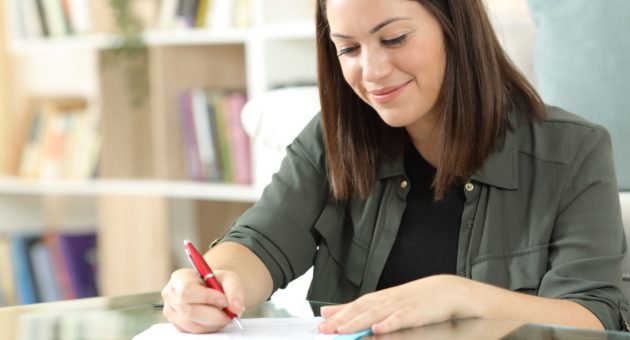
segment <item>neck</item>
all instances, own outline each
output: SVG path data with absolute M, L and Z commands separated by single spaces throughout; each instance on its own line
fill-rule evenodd
M 428 163 L 432 165 L 436 170 L 441 154 L 441 149 L 442 131 L 435 128 L 436 124 L 423 124 L 419 123 L 412 126 L 408 126 L 406 129 L 411 141 L 416 149 Z

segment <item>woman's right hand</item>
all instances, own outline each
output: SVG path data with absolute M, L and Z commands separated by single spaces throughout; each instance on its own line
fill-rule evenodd
M 240 316 L 244 310 L 244 291 L 239 275 L 233 271 L 223 270 L 216 270 L 215 275 L 225 291 L 225 295 L 219 291 L 206 287 L 193 269 L 184 268 L 173 272 L 169 281 L 163 289 L 161 293 L 164 301 L 163 314 L 179 331 L 193 333 L 205 333 L 214 332 L 221 329 L 231 321 L 222 309 L 226 307 L 234 313 Z

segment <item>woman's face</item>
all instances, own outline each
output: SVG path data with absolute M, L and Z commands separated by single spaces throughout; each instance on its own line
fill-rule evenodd
M 404 0 L 327 0 L 327 18 L 330 26 L 331 38 L 335 45 L 345 80 L 359 97 L 376 110 L 382 119 L 389 125 L 394 127 L 421 128 L 433 128 L 437 116 L 436 104 L 444 78 L 446 58 L 443 34 L 441 27 L 431 13 L 416 1 Z

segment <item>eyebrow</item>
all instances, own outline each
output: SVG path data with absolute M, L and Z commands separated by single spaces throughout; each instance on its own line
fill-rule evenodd
M 372 28 L 368 33 L 373 34 L 377 32 L 386 26 L 394 22 L 402 20 L 409 20 L 412 18 L 406 17 L 393 17 L 383 21 Z M 352 37 L 347 35 L 336 33 L 331 33 L 330 37 L 335 37 L 343 39 L 352 39 Z

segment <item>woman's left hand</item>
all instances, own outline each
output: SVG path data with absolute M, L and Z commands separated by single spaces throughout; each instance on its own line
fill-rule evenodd
M 417 280 L 398 286 L 367 294 L 347 304 L 321 307 L 321 315 L 325 319 L 319 327 L 321 333 L 353 333 L 370 327 L 374 334 L 388 333 L 401 329 L 420 326 L 452 319 L 479 316 L 479 307 L 471 300 L 470 291 L 471 280 L 453 275 L 438 275 Z

